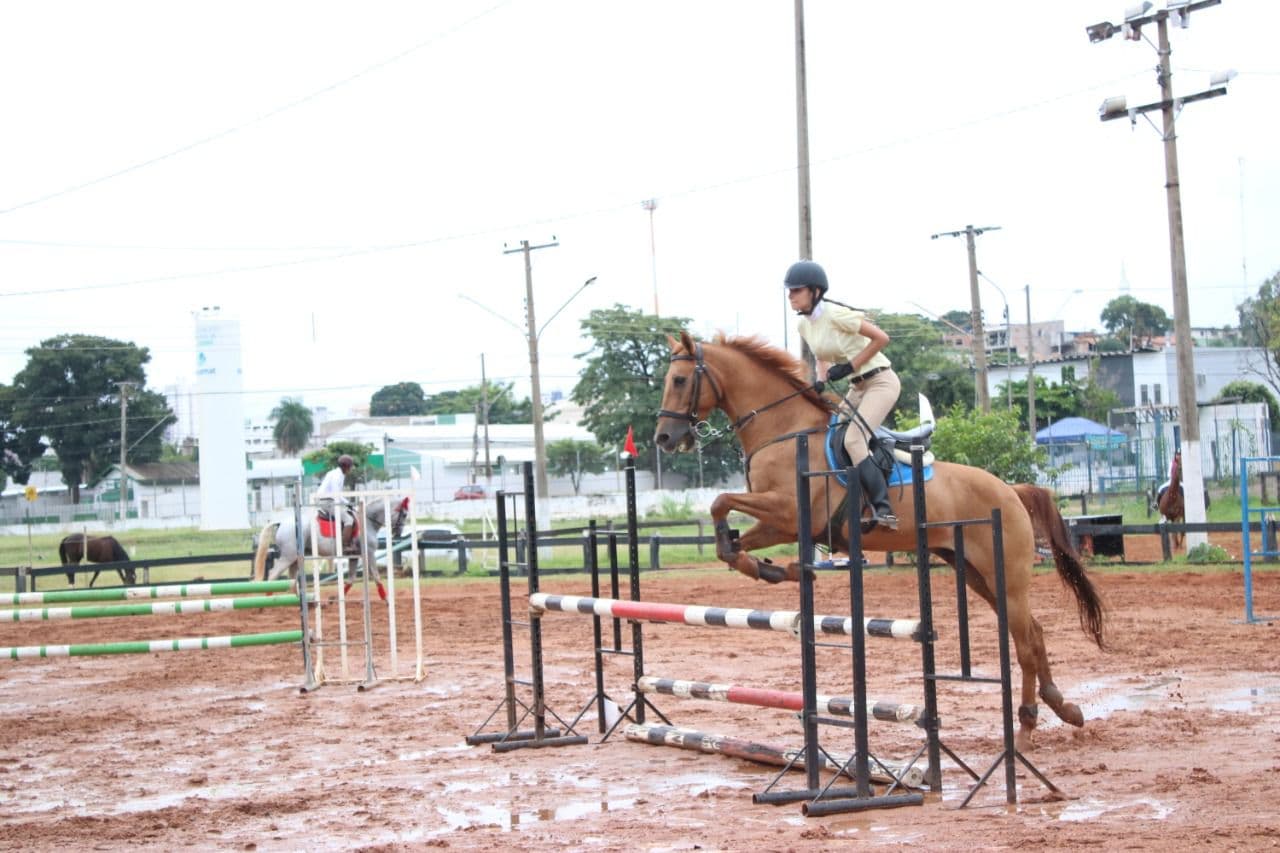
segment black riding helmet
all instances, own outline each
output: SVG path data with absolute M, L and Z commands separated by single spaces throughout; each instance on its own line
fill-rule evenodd
M 816 292 L 816 299 L 820 300 L 825 294 L 829 287 L 826 274 L 822 266 L 812 260 L 801 260 L 791 265 L 787 271 L 784 281 L 784 285 L 788 290 L 803 287 L 814 288 Z

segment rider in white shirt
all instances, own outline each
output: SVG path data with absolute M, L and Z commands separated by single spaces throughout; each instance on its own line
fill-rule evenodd
M 321 514 L 332 518 L 332 508 L 334 502 L 346 488 L 345 483 L 348 474 L 354 466 L 354 461 L 351 456 L 344 454 L 337 459 L 337 467 L 327 472 L 320 485 L 313 496 L 320 507 Z

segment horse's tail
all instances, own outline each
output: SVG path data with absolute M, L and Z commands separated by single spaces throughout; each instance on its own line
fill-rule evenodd
M 69 558 L 67 552 L 69 541 L 71 537 L 65 537 L 59 544 L 58 551 L 60 563 L 62 565 L 66 565 Z
M 1037 537 L 1047 541 L 1053 553 L 1059 576 L 1075 595 L 1082 629 L 1093 638 L 1099 648 L 1104 648 L 1103 626 L 1104 622 L 1104 610 L 1100 596 L 1085 571 L 1078 554 L 1072 545 L 1064 520 L 1051 494 L 1047 489 L 1031 484 L 1016 484 L 1013 488 L 1029 514 Z
M 253 566 L 253 581 L 265 581 L 266 562 L 268 553 L 274 540 L 276 530 L 279 526 L 279 522 L 270 522 L 263 529 L 259 535 Z

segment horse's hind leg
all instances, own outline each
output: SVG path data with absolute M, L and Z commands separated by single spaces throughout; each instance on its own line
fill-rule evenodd
M 1036 680 L 1041 684 L 1038 694 L 1063 721 L 1076 726 L 1083 726 L 1083 716 L 1078 706 L 1066 702 L 1053 681 L 1044 643 L 1042 628 L 1030 613 L 1025 594 L 1009 597 L 1006 609 L 1010 632 L 1022 677 L 1018 714 L 1020 729 L 1017 736 L 1018 748 L 1024 751 L 1029 750 L 1038 715 Z M 965 579 L 968 587 L 995 609 L 995 596 L 985 577 L 967 560 Z M 947 549 L 930 549 L 954 567 L 954 553 Z
M 1085 724 L 1082 710 L 1074 703 L 1066 702 L 1061 692 L 1054 683 L 1043 638 L 1043 629 L 1033 616 L 1030 620 L 1033 647 L 1035 651 L 1040 685 L 1039 695 L 1062 721 L 1079 728 Z

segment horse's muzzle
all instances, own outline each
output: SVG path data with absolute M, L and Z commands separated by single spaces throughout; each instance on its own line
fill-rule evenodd
M 665 425 L 660 421 L 654 437 L 655 445 L 665 452 L 671 453 L 691 450 L 695 443 L 695 436 L 690 426 L 679 422 L 670 422 Z

